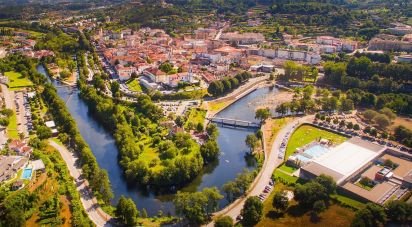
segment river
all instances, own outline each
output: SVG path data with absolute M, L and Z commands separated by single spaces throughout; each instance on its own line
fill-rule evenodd
M 90 147 L 96 158 L 100 167 L 107 170 L 115 197 L 113 203 L 115 204 L 121 195 L 132 198 L 140 210 L 144 208 L 150 216 L 156 215 L 160 209 L 165 214 L 169 213 L 173 214 L 174 210 L 172 202 L 173 195 L 162 195 L 152 190 L 129 186 L 123 176 L 123 171 L 118 164 L 118 151 L 114 139 L 111 134 L 104 129 L 88 112 L 88 108 L 86 104 L 78 95 L 78 90 L 68 87 L 62 87 L 59 81 L 53 81 L 59 95 L 65 102 L 72 116 L 76 121 L 79 130 L 81 134 Z M 221 152 L 218 162 L 209 164 L 198 177 L 194 179 L 192 183 L 181 189 L 184 191 L 194 191 L 201 190 L 206 187 L 211 187 L 215 186 L 220 189 L 222 185 L 229 181 L 234 179 L 243 169 L 255 169 L 255 162 L 245 160 L 244 155 L 248 150 L 244 142 L 247 135 L 254 132 L 251 130 L 219 127 L 219 133 L 218 142 Z M 219 113 L 217 117 L 241 119 L 242 120 L 254 121 L 256 102 L 264 96 L 279 91 L 275 88 L 260 88 L 241 99 Z M 44 75 L 47 75 L 43 66 L 39 65 L 36 69 Z M 222 208 L 229 203 L 223 198 L 218 205 Z

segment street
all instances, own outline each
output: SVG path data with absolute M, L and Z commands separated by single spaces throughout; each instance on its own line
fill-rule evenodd
M 71 176 L 75 179 L 76 187 L 79 192 L 81 197 L 81 201 L 84 208 L 90 219 L 96 226 L 103 227 L 113 226 L 109 221 L 113 218 L 104 212 L 100 207 L 95 197 L 91 197 L 91 190 L 88 186 L 88 182 L 81 177 L 81 167 L 75 165 L 78 159 L 75 154 L 67 150 L 67 148 L 62 145 L 60 145 L 53 141 L 49 139 L 49 144 L 57 150 L 58 150 L 66 164 L 69 170 Z

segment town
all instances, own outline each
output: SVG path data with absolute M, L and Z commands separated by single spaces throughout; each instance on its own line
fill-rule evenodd
M 412 25 L 408 2 L 388 6 L 375 0 L 373 6 L 366 3 L 292 2 L 288 3 L 242 0 L 230 6 L 229 1 L 214 3 L 169 0 L 163 1 L 96 1 L 51 3 L 40 0 L 19 5 L 5 4 L 4 9 L 18 8 L 16 12 L 0 14 L 0 196 L 0 226 L 153 226 L 172 225 L 195 226 L 295 226 L 368 226 L 407 225 L 412 222 Z

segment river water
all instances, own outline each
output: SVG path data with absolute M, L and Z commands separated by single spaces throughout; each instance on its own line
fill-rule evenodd
M 144 189 L 134 186 L 129 186 L 123 176 L 123 171 L 118 164 L 118 151 L 114 139 L 111 134 L 104 129 L 88 112 L 88 108 L 86 104 L 78 95 L 78 91 L 68 87 L 62 87 L 58 81 L 53 82 L 57 90 L 59 95 L 65 102 L 71 114 L 76 121 L 79 130 L 81 134 L 90 147 L 96 158 L 100 167 L 107 170 L 115 197 L 113 203 L 115 204 L 121 195 L 132 198 L 139 209 L 145 208 L 150 216 L 156 215 L 160 209 L 165 214 L 169 213 L 173 214 L 174 210 L 172 202 L 174 195 L 166 194 L 162 194 L 146 188 Z M 219 126 L 219 133 L 218 142 L 221 152 L 218 161 L 210 164 L 204 168 L 203 172 L 188 185 L 180 190 L 191 192 L 201 190 L 206 187 L 216 187 L 221 189 L 222 185 L 229 181 L 234 179 L 238 173 L 242 172 L 244 168 L 252 170 L 256 167 L 254 161 L 247 161 L 244 156 L 248 150 L 244 141 L 247 135 L 253 133 L 253 130 L 243 129 L 236 129 Z M 260 88 L 241 99 L 219 113 L 217 117 L 254 121 L 256 102 L 265 96 L 279 91 L 275 88 Z M 47 75 L 43 66 L 39 65 L 36 69 L 44 75 Z M 223 198 L 218 205 L 222 208 L 229 203 Z

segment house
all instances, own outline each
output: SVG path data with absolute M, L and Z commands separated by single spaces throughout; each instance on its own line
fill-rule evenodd
M 129 80 L 131 77 L 132 73 L 137 72 L 137 70 L 136 68 L 132 66 L 130 67 L 126 67 L 120 64 L 117 64 L 115 68 L 120 80 L 123 81 Z
M 28 158 L 20 156 L 0 156 L 0 182 L 3 182 L 13 178 L 22 167 L 26 166 L 27 162 L 28 162 Z
M 24 187 L 24 183 L 23 180 L 18 180 L 16 181 L 12 184 L 11 190 L 12 189 L 14 191 L 16 191 Z
M 167 74 L 159 69 L 154 67 L 152 67 L 143 71 L 143 74 L 152 80 L 153 82 L 158 83 L 167 83 L 168 81 Z
M 402 55 L 398 57 L 397 58 L 397 62 L 400 63 L 412 63 L 412 55 Z
M 8 145 L 10 149 L 18 153 L 19 155 L 28 157 L 30 156 L 32 152 L 32 148 L 28 146 L 25 142 L 18 140 L 12 140 Z
M 233 43 L 233 42 L 239 45 L 247 45 L 260 43 L 265 41 L 263 34 L 259 33 L 243 33 L 241 34 L 237 32 L 229 32 L 231 33 L 226 33 L 222 34 L 221 39 Z
M 40 159 L 34 161 L 32 161 L 31 164 L 33 168 L 33 171 L 36 171 L 45 172 L 45 166 L 44 162 Z
M 57 136 L 58 135 L 58 131 L 57 129 L 54 121 L 49 121 L 45 122 L 46 127 L 50 128 L 53 136 Z

